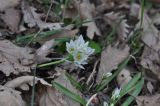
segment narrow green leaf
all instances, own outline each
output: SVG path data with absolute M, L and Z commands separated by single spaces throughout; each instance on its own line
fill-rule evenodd
M 86 105 L 86 101 L 78 95 L 72 92 L 60 84 L 56 82 L 54 82 L 52 83 L 55 88 L 56 88 L 61 92 L 65 94 L 65 95 L 78 102 L 84 106 Z
M 70 81 L 72 85 L 76 87 L 77 89 L 81 90 L 82 88 L 82 86 L 70 75 L 66 72 L 65 75 L 69 81 Z
M 136 86 L 135 84 L 135 90 L 130 94 L 133 95 L 128 98 L 127 99 L 121 106 L 128 106 L 133 102 L 135 98 L 133 97 L 136 97 L 141 91 L 144 84 L 144 78 L 142 78 L 137 84 Z
M 48 31 L 39 33 L 39 36 L 38 34 L 37 38 L 34 39 L 34 41 L 36 41 L 44 39 L 44 38 L 58 33 L 62 32 L 62 30 L 51 30 L 53 31 Z M 28 35 L 22 36 L 18 36 L 15 41 L 17 43 L 21 43 L 19 44 L 28 42 L 36 35 L 34 34 L 30 34 Z
M 97 54 L 100 53 L 102 49 L 100 44 L 94 41 L 90 40 L 89 43 L 89 47 L 93 48 L 94 50 L 95 48 L 95 52 L 93 53 Z
M 96 91 L 98 92 L 104 89 L 108 83 L 112 81 L 118 74 L 127 64 L 129 61 L 131 57 L 130 56 L 126 58 L 119 66 L 115 73 L 111 76 L 105 79 L 98 85 L 97 84 Z
M 142 81 L 139 81 L 141 77 L 141 73 L 137 73 L 131 81 L 129 81 L 129 83 L 124 86 L 120 93 L 120 94 L 119 98 L 115 101 L 114 100 L 113 104 L 116 104 L 123 96 L 132 91 L 136 88 L 138 87 L 135 85 L 140 84 L 138 83 Z
M 121 95 L 125 95 L 125 93 L 131 89 L 137 82 L 141 77 L 141 73 L 137 73 L 133 78 L 130 82 L 129 80 L 129 83 L 125 85 L 121 91 Z

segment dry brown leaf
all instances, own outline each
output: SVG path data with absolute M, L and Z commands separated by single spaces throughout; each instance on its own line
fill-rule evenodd
M 159 66 L 160 62 L 160 57 L 159 53 L 154 50 L 153 49 L 146 46 L 143 51 L 143 53 L 141 57 L 141 62 L 140 62 L 143 67 L 147 69 L 148 69 L 152 70 L 150 71 L 153 72 L 154 76 L 155 74 L 160 80 L 160 74 L 159 69 L 160 71 L 160 64 Z
M 140 5 L 136 3 L 132 3 L 130 7 L 130 14 L 131 16 L 138 17 L 139 15 Z
M 150 69 L 160 80 L 160 73 L 159 75 L 160 65 L 159 67 L 160 61 L 160 53 L 159 55 L 160 47 L 160 36 L 159 32 L 155 27 L 152 22 L 152 21 L 147 14 L 145 10 L 144 14 L 142 26 L 144 33 L 143 31 L 142 37 L 143 38 L 141 38 L 145 45 L 145 47 L 142 54 L 141 58 L 141 62 L 140 62 L 143 67 L 147 69 Z M 137 25 L 137 28 L 139 28 L 140 24 L 139 22 Z M 140 16 L 139 14 L 139 18 L 140 20 Z
M 158 24 L 156 25 L 160 24 L 160 13 L 158 11 L 152 18 L 154 24 Z
M 93 21 L 94 18 L 93 18 L 96 11 L 95 12 L 95 8 L 94 4 L 91 4 L 89 0 L 84 0 L 80 3 L 78 0 L 74 0 L 74 4 L 77 9 L 79 12 L 82 19 Z M 101 34 L 98 28 L 97 27 L 95 22 L 89 22 L 83 25 L 88 27 L 87 30 L 87 37 L 90 37 L 88 38 L 93 39 L 94 35 L 96 34 L 97 35 L 101 35 Z
M 101 34 L 98 28 L 97 27 L 95 22 L 89 22 L 85 24 L 82 25 L 89 27 L 87 29 L 87 37 L 91 39 L 93 39 L 95 34 L 97 35 L 101 35 Z
M 65 72 L 67 70 L 64 70 L 60 68 L 57 67 L 55 70 L 61 74 L 58 78 L 54 80 L 56 82 L 62 85 L 66 88 L 73 92 L 74 93 L 78 95 L 82 95 L 81 94 L 77 89 L 76 90 L 74 86 L 73 88 L 73 86 L 67 78 L 66 79 Z M 81 105 L 77 102 L 76 102 L 73 100 L 69 98 L 67 97 L 69 96 L 64 96 L 64 100 L 68 103 L 67 104 L 66 106 L 79 106 Z
M 0 0 L 0 11 L 4 11 L 5 9 L 10 8 L 17 6 L 20 2 L 22 0 Z
M 2 20 L 3 20 L 12 32 L 18 32 L 19 22 L 20 24 L 20 19 L 21 15 L 20 17 L 20 11 L 13 8 L 7 8 L 9 9 L 5 9 L 4 13 L 5 11 L 5 13 L 1 15 Z
M 40 92 L 43 94 L 39 95 L 39 101 L 38 99 L 39 104 L 38 102 L 39 106 L 70 106 L 66 104 L 68 103 L 64 100 L 64 95 L 61 94 L 63 93 L 61 93 L 54 88 L 52 87 L 46 87 L 45 89 Z
M 21 8 L 22 6 L 23 19 L 26 24 L 28 24 L 28 27 L 32 27 L 31 28 L 37 25 L 40 29 L 47 29 L 51 30 L 56 29 L 61 29 L 61 27 L 62 23 L 51 23 L 42 21 L 41 18 L 41 17 L 44 15 L 36 12 L 37 9 L 33 7 L 30 7 L 28 3 L 25 1 L 23 2 L 22 3 Z
M 5 87 L 0 85 L 0 106 L 26 106 L 26 105 L 22 98 L 20 94 L 22 94 L 18 91 L 14 90 L 10 88 Z
M 81 105 L 70 98 L 60 92 L 54 88 L 53 87 L 51 88 L 52 87 L 47 87 L 45 92 L 43 92 L 38 101 L 39 101 L 39 106 L 79 106 Z M 56 79 L 54 80 L 58 83 L 62 85 L 73 92 L 77 94 L 79 92 L 69 83 L 71 82 L 66 79 L 64 73 L 66 71 L 59 68 L 56 68 L 56 69 L 61 75 Z
M 136 97 L 136 101 L 138 105 L 139 106 L 160 106 L 160 94 L 155 94 L 157 95 L 149 96 L 140 96 Z
M 160 49 L 160 36 L 159 32 L 155 27 L 153 24 L 152 20 L 150 19 L 146 12 L 144 12 L 144 14 L 142 26 L 143 30 L 142 41 L 149 47 L 158 52 Z M 137 25 L 137 27 L 138 29 L 140 25 L 140 21 Z M 141 14 L 140 16 L 139 14 L 139 20 L 140 18 Z
M 148 81 L 146 85 L 148 90 L 150 93 L 151 95 L 153 93 L 154 87 L 150 81 Z
M 128 24 L 126 22 L 127 20 L 122 18 L 124 18 L 124 16 L 123 16 L 118 13 L 111 12 L 106 14 L 105 13 L 104 19 L 106 22 L 114 28 L 116 28 L 117 34 L 118 34 L 118 38 L 122 41 L 124 41 L 128 36 L 127 35 L 129 32 L 130 31 L 126 28 L 129 28 Z
M 109 10 L 113 8 L 128 8 L 129 6 L 128 1 L 130 0 L 120 0 L 122 1 L 116 0 L 98 0 L 101 1 L 100 5 L 96 7 L 98 8 L 96 10 L 102 13 L 106 10 Z
M 60 32 L 56 34 L 49 36 L 39 40 L 38 42 L 42 44 L 46 42 L 47 41 L 52 40 L 50 39 L 61 38 L 66 38 L 64 37 L 70 38 L 74 38 L 76 34 L 77 32 L 78 34 L 78 30 L 76 29 L 72 30 L 70 29 L 66 29 L 66 27 L 64 27 L 64 29 Z
M 109 45 L 101 54 L 101 60 L 99 69 L 97 77 L 97 83 L 101 82 L 102 78 L 106 73 L 110 72 L 114 69 L 116 69 L 119 64 L 129 55 L 129 49 L 128 45 L 123 46 L 125 47 L 120 48 L 120 46 L 118 49 L 118 46 L 113 46 Z
M 32 86 L 33 86 L 33 80 L 34 76 L 21 76 L 23 77 L 19 77 L 7 82 L 4 86 L 6 87 L 15 89 L 16 88 L 21 88 L 23 90 L 29 90 L 29 88 L 28 84 Z M 40 83 L 47 86 L 51 86 L 51 84 L 50 84 L 41 78 L 35 77 L 35 85 L 39 80 L 40 82 Z
M 124 85 L 128 84 L 128 82 L 132 79 L 129 69 L 125 68 L 118 74 L 117 79 L 118 84 L 122 89 Z
M 15 45 L 9 41 L 7 40 L 0 40 L 0 70 L 8 76 L 9 75 L 12 73 L 17 74 L 21 72 L 30 72 L 30 68 L 32 64 L 33 64 L 35 60 L 33 52 L 30 48 L 25 48 L 19 47 Z
M 112 0 L 100 0 L 101 2 L 101 3 L 96 9 L 97 11 L 102 12 L 107 9 L 110 9 L 114 7 L 115 5 L 114 1 Z
M 39 64 L 44 62 L 51 61 L 51 58 L 48 58 L 46 57 L 50 52 L 51 54 L 52 48 L 55 44 L 56 46 L 56 42 L 53 38 L 52 40 L 50 40 L 46 42 L 36 51 L 37 63 L 39 63 Z

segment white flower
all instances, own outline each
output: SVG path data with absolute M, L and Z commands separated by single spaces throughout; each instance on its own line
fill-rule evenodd
M 110 106 L 114 106 L 113 102 Z
M 108 103 L 107 102 L 103 102 L 103 106 L 108 106 Z
M 116 88 L 114 92 L 115 93 L 113 93 L 111 98 L 114 100 L 116 100 L 120 95 L 121 88 Z
M 113 73 L 109 72 L 104 75 L 107 77 L 109 77 L 113 75 L 111 74 Z
M 76 51 L 75 44 L 73 40 L 71 40 L 69 44 L 67 41 L 66 45 L 67 51 L 68 53 L 72 53 Z
M 93 54 L 95 50 L 89 47 L 88 46 L 89 42 L 85 42 L 81 34 L 79 37 L 79 38 L 74 41 L 72 40 L 68 43 L 67 41 L 66 46 L 66 48 L 68 53 L 72 55 L 74 60 L 74 64 L 79 67 L 83 69 L 85 68 L 81 65 L 84 65 L 88 63 L 86 62 L 88 57 L 89 57 L 89 55 Z

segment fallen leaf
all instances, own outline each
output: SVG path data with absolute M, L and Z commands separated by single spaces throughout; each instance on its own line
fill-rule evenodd
M 66 29 L 66 27 L 64 27 L 63 30 L 56 34 L 51 35 L 46 37 L 44 37 L 41 39 L 37 41 L 42 44 L 46 42 L 47 41 L 48 41 L 52 39 L 61 38 L 74 38 L 75 36 L 78 32 L 78 30 L 76 29 L 72 30 L 70 29 Z
M 145 45 L 141 58 L 141 62 L 140 62 L 143 67 L 150 70 L 160 79 L 160 73 L 159 75 L 160 66 L 159 68 L 160 60 L 159 58 L 160 56 L 159 52 L 160 48 L 160 36 L 159 32 L 155 27 L 152 22 L 152 21 L 147 14 L 145 10 L 142 24 L 143 31 L 142 36 L 142 38 L 141 38 Z M 139 22 L 136 27 L 139 28 L 140 24 L 140 22 Z M 140 20 L 140 16 L 139 14 L 139 18 Z
M 51 53 L 52 49 L 52 47 L 56 45 L 58 43 L 53 39 L 51 40 L 50 40 L 46 42 L 36 51 L 37 63 L 41 63 L 49 61 L 51 61 L 51 58 L 47 58 L 46 56 L 50 53 Z
M 20 3 L 21 0 L 0 0 L 0 11 L 3 11 L 8 8 L 12 8 L 16 6 Z
M 84 0 L 80 3 L 79 1 L 75 0 L 74 0 L 74 4 L 77 9 L 79 12 L 82 19 L 89 20 L 93 22 L 88 22 L 82 25 L 89 27 L 87 29 L 87 37 L 91 39 L 93 39 L 93 38 L 95 34 L 100 36 L 101 34 L 99 30 L 96 25 L 97 24 L 93 21 L 94 17 L 93 19 L 95 12 L 95 8 L 94 4 L 91 4 L 89 0 Z
M 101 35 L 99 29 L 97 27 L 95 22 L 89 22 L 82 25 L 89 27 L 87 29 L 87 37 L 91 39 L 93 39 L 95 34 L 97 35 Z
M 151 94 L 153 94 L 154 87 L 150 81 L 148 81 L 146 85 L 148 90 L 150 93 Z
M 125 46 L 121 48 L 120 46 L 119 49 L 117 45 L 113 46 L 109 45 L 101 54 L 100 66 L 99 69 L 97 77 L 97 83 L 101 82 L 102 79 L 105 74 L 112 71 L 112 70 L 117 68 L 117 67 L 129 54 L 129 49 L 128 45 L 125 45 Z
M 153 16 L 151 18 L 153 21 L 153 23 L 158 25 L 159 23 L 160 25 L 160 13 L 158 12 Z
M 160 106 L 160 94 L 155 94 L 157 95 L 147 96 L 140 96 L 136 97 L 136 101 L 138 105 L 139 106 Z
M 23 76 L 19 77 L 7 82 L 4 86 L 10 88 L 14 89 L 17 88 L 21 88 L 23 90 L 29 90 L 29 88 L 28 84 L 32 86 L 33 86 L 33 80 L 34 76 Z M 51 84 L 50 84 L 41 78 L 35 77 L 35 85 L 39 80 L 40 83 L 47 86 L 51 86 Z
M 150 48 L 146 46 L 143 51 L 141 58 L 141 62 L 140 62 L 143 67 L 150 70 L 155 76 L 158 76 L 156 77 L 160 79 L 160 71 L 159 73 L 160 67 L 160 54 L 151 48 Z
M 110 9 L 114 7 L 115 5 L 114 1 L 112 0 L 100 0 L 101 2 L 102 3 L 98 6 L 97 6 L 96 10 L 99 12 L 102 12 L 108 9 Z
M 150 19 L 146 12 L 146 10 L 144 13 L 142 25 L 143 31 L 142 38 L 141 38 L 144 43 L 149 47 L 155 50 L 155 51 L 159 51 L 160 49 L 160 36 L 159 32 L 155 27 L 153 24 L 152 20 Z M 141 27 L 140 26 L 140 22 L 139 22 L 136 27 L 137 28 Z M 140 16 L 139 14 L 139 20 L 140 18 L 141 14 Z
M 57 67 L 55 70 L 60 73 L 60 76 L 56 79 L 54 81 L 62 85 L 66 88 L 73 92 L 74 93 L 81 96 L 81 93 L 74 87 L 73 86 L 67 78 L 66 79 L 65 73 L 66 71 L 62 69 Z M 64 100 L 67 101 L 67 106 L 80 106 L 80 104 L 79 103 L 74 101 L 75 100 L 70 99 L 66 96 L 65 95 Z
M 13 8 L 7 8 L 9 9 L 5 9 L 4 14 L 0 15 L 2 19 L 6 24 L 12 32 L 18 32 L 20 20 L 20 11 Z
M 18 91 L 14 90 L 10 88 L 5 87 L 0 85 L 0 106 L 26 106 L 26 105 L 22 98 L 20 94 L 22 94 Z
M 52 87 L 48 87 L 44 90 L 46 91 L 42 93 L 38 101 L 39 101 L 39 106 L 79 106 L 81 105 L 70 98 L 60 92 L 54 88 Z M 54 81 L 60 84 L 68 89 L 73 92 L 77 94 L 78 94 L 78 91 L 71 85 L 70 81 L 66 79 L 64 74 L 65 72 L 66 71 L 59 68 L 56 68 L 56 72 L 57 70 L 60 74 L 60 76 L 56 79 Z
M 116 29 L 118 36 L 118 37 L 121 41 L 125 41 L 128 36 L 127 35 L 129 32 L 128 27 L 129 29 L 129 25 L 127 23 L 126 24 L 127 20 L 123 18 L 125 17 L 123 16 L 118 13 L 111 12 L 106 14 L 105 13 L 104 19 L 109 25 Z
M 33 27 L 37 25 L 40 29 L 47 29 L 51 30 L 56 29 L 61 29 L 61 27 L 62 23 L 52 23 L 46 22 L 41 20 L 41 17 L 44 15 L 36 12 L 37 9 L 33 7 L 30 7 L 28 3 L 27 2 L 23 2 L 25 3 L 22 3 L 22 7 L 21 5 L 23 14 L 23 19 L 26 24 L 28 24 L 28 27 L 32 28 Z
M 131 16 L 138 17 L 139 16 L 139 12 L 138 12 L 140 9 L 140 5 L 136 3 L 132 3 L 130 7 L 130 14 Z
M 43 89 L 41 91 L 41 95 L 39 95 L 39 99 L 38 102 L 39 106 L 70 106 L 68 105 L 67 104 L 67 103 L 64 99 L 64 95 L 63 95 L 58 91 L 54 88 L 52 87 L 45 87 L 44 89 L 40 88 Z
M 0 40 L 0 70 L 8 76 L 12 73 L 17 74 L 21 72 L 30 72 L 30 67 L 34 64 L 35 60 L 33 52 L 30 48 L 25 48 L 19 47 L 10 42 L 11 41 L 5 40 Z
M 128 82 L 132 79 L 129 69 L 125 68 L 118 74 L 117 79 L 118 84 L 122 89 L 124 85 L 128 84 Z

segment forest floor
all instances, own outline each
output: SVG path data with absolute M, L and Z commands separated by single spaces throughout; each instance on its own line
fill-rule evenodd
M 0 85 L 0 106 L 160 106 L 160 0 L 0 0 Z

